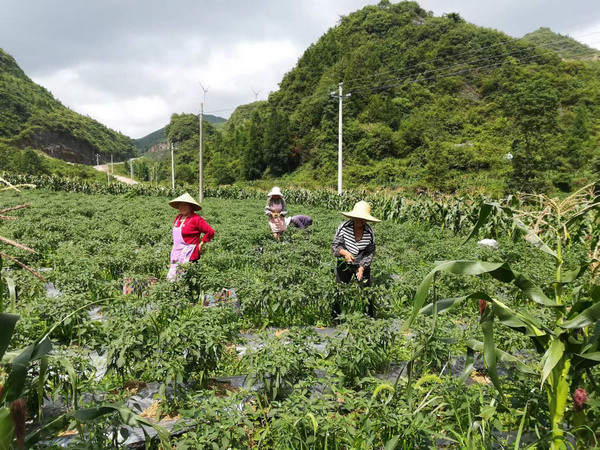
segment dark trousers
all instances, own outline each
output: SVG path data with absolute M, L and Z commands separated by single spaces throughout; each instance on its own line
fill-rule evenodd
M 359 266 L 349 264 L 344 260 L 338 258 L 336 270 L 336 282 L 347 284 L 351 282 L 353 276 L 355 276 Z M 359 284 L 360 288 L 368 287 L 371 285 L 370 266 L 364 267 L 363 277 Z M 334 318 L 341 314 L 341 306 L 338 301 L 335 301 L 333 305 L 333 310 Z M 368 315 L 375 318 L 374 307 L 371 301 L 368 304 Z
M 337 263 L 336 272 L 336 281 L 339 283 L 343 283 L 348 284 L 356 274 L 358 270 L 359 266 L 349 264 L 344 260 L 339 259 Z M 361 287 L 370 287 L 370 267 L 368 266 L 364 268 L 363 274 L 363 278 L 360 283 Z

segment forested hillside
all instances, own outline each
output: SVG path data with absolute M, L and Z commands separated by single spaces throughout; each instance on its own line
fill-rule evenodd
M 133 139 L 133 143 L 140 153 L 145 153 L 149 151 L 158 144 L 166 144 L 167 140 L 166 133 L 166 126 L 139 139 Z M 209 114 L 204 114 L 203 118 L 207 122 L 212 124 L 218 127 L 227 122 L 227 119 Z
M 531 33 L 526 34 L 523 39 L 531 42 L 554 50 L 560 56 L 566 59 L 595 60 L 600 59 L 600 51 L 581 43 L 570 37 L 555 33 L 545 26 Z
M 3 153 L 8 154 L 13 151 L 17 155 L 16 149 L 25 149 L 29 148 L 41 150 L 50 155 L 66 161 L 87 164 L 95 164 L 97 152 L 105 160 L 110 159 L 111 153 L 117 160 L 127 158 L 134 155 L 136 151 L 130 138 L 122 134 L 109 129 L 95 120 L 78 114 L 64 106 L 46 89 L 36 84 L 26 76 L 12 57 L 0 49 L 0 143 Z
M 384 0 L 376 6 L 368 6 L 345 17 L 305 51 L 295 67 L 284 76 L 277 91 L 266 101 L 247 111 L 243 123 L 229 123 L 217 140 L 207 140 L 206 179 L 215 183 L 283 176 L 288 182 L 308 186 L 336 186 L 338 138 L 338 101 L 331 93 L 337 93 L 340 81 L 347 96 L 343 103 L 345 187 L 378 187 L 443 190 L 483 190 L 495 193 L 515 190 L 540 191 L 570 190 L 598 176 L 600 133 L 600 62 L 565 60 L 550 46 L 512 38 L 500 32 L 466 23 L 457 13 L 437 18 L 414 2 L 391 3 Z M 184 144 L 177 157 L 182 164 L 197 164 L 197 130 L 188 155 Z

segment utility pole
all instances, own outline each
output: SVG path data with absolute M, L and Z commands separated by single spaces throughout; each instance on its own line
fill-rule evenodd
M 111 174 L 114 175 L 114 169 L 113 154 L 111 154 Z
M 132 159 L 129 161 L 130 165 L 130 172 L 131 176 L 130 177 L 132 181 L 134 181 L 133 176 L 133 161 Z
M 96 164 L 98 167 L 99 163 L 99 155 L 100 154 L 96 153 Z
M 203 202 L 203 108 L 204 104 L 202 102 L 200 106 L 199 123 L 199 197 L 199 202 Z
M 338 116 L 339 114 L 338 137 L 338 195 L 342 195 L 342 161 L 343 163 L 342 154 L 342 146 L 343 138 L 342 140 L 343 130 L 342 126 L 343 122 L 343 113 L 342 102 L 343 98 L 351 97 L 350 93 L 343 96 L 343 82 L 339 82 L 339 91 L 338 95 L 335 95 L 335 91 L 331 92 L 331 96 L 339 99 L 339 109 Z
M 174 147 L 172 142 L 170 143 L 171 151 L 171 157 L 172 181 L 172 188 L 174 191 L 175 187 L 174 166 Z

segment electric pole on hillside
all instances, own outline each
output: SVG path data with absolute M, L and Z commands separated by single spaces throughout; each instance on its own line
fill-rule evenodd
M 253 92 L 255 96 L 255 102 L 259 101 L 258 100 L 258 96 L 260 92 L 261 91 L 255 91 L 251 86 L 251 89 Z
M 111 154 L 111 175 L 114 175 L 114 169 L 113 154 Z
M 343 117 L 343 111 L 342 104 L 343 98 L 351 97 L 350 93 L 343 96 L 343 82 L 339 82 L 339 92 L 337 96 L 334 91 L 330 93 L 333 98 L 338 98 L 339 102 L 339 110 L 338 115 L 339 115 L 338 138 L 338 195 L 342 195 L 342 141 L 343 127 L 342 129 Z
M 129 161 L 130 165 L 130 171 L 131 177 L 130 177 L 133 183 L 134 179 L 133 178 L 133 161 L 132 159 Z
M 99 163 L 99 155 L 100 154 L 96 153 L 96 163 L 98 164 L 96 164 L 98 167 Z
M 201 103 L 200 107 L 199 120 L 199 193 L 198 198 L 199 196 L 199 202 L 203 202 L 203 111 L 204 103 Z

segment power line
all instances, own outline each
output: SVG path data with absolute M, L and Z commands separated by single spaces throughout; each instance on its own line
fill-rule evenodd
M 496 56 L 477 60 L 460 63 L 450 66 L 443 66 L 439 68 L 429 70 L 419 73 L 415 73 L 398 78 L 394 78 L 382 81 L 379 83 L 391 83 L 408 79 L 424 75 L 463 66 L 479 62 L 487 61 L 501 57 L 504 59 L 496 64 L 486 65 L 474 67 L 473 70 L 477 70 L 481 68 L 497 66 L 506 62 L 506 58 L 510 56 L 515 56 L 525 51 L 519 51 Z M 364 85 L 360 85 L 351 90 L 352 93 L 356 93 L 373 90 L 377 90 L 377 88 L 368 88 L 360 89 Z M 543 57 L 540 53 L 529 57 L 519 59 L 521 62 Z M 567 46 L 554 50 L 557 51 L 564 50 L 570 48 Z M 594 56 L 598 54 L 597 52 L 590 52 L 588 56 Z M 459 71 L 453 73 L 463 73 L 471 71 L 470 69 L 465 71 Z M 436 77 L 430 77 L 426 79 L 433 79 Z
M 533 44 L 528 44 L 527 47 L 516 50 L 512 52 L 499 54 L 492 57 L 484 58 L 476 61 L 483 61 L 503 57 L 505 58 L 514 54 L 528 51 L 533 51 L 540 48 L 552 50 L 556 52 L 559 51 L 569 49 L 569 45 L 557 48 L 549 45 Z M 335 89 L 335 82 L 331 80 L 331 85 L 324 87 L 318 92 L 303 97 L 303 102 L 315 98 L 319 98 L 323 99 L 329 97 L 329 92 Z M 437 72 L 444 69 L 466 65 L 467 63 L 458 63 L 451 66 L 443 66 L 436 69 L 432 69 L 428 72 L 416 73 L 398 78 L 393 78 L 383 81 L 390 83 L 400 80 L 415 77 L 426 73 Z M 404 66 L 401 68 L 395 69 L 391 71 L 383 72 L 369 76 L 369 78 L 382 75 L 387 73 L 396 72 L 405 68 L 409 68 L 419 66 L 436 60 L 429 60 L 413 65 Z M 598 52 L 594 49 L 587 55 L 581 55 L 580 58 L 597 56 Z M 473 70 L 477 70 L 482 67 L 492 67 L 500 65 L 502 63 L 485 66 L 475 67 Z M 515 43 L 520 42 L 516 39 L 512 39 L 503 42 L 508 42 Z M 362 86 L 367 86 L 367 83 L 353 87 L 355 91 Z M 446 59 L 457 55 L 449 55 L 448 57 L 442 58 L 438 58 L 437 60 Z M 360 89 L 360 91 L 372 90 L 374 89 Z M 520 59 L 524 61 L 534 58 Z M 594 42 L 586 45 L 592 45 L 598 42 Z M 352 80 L 364 79 L 368 77 L 354 79 Z M 537 56 L 541 57 L 544 55 L 538 54 Z M 433 79 L 436 77 L 430 77 L 427 79 Z M 488 45 L 486 48 L 492 47 Z
M 543 49 L 559 52 L 563 50 L 567 50 L 572 46 L 568 45 L 558 48 L 553 44 L 533 44 L 508 52 L 464 62 L 442 66 L 422 72 L 402 76 L 381 81 L 387 85 L 366 87 L 368 83 L 359 84 L 352 87 L 349 91 L 354 94 L 377 90 L 382 90 L 403 84 L 403 83 L 390 84 L 398 81 L 407 80 L 420 76 L 467 65 L 512 56 L 516 56 L 531 51 Z M 446 60 L 462 55 L 474 53 L 508 43 L 518 45 L 523 45 L 522 40 L 515 38 L 511 38 L 501 42 L 443 57 L 422 61 L 418 63 L 362 77 L 344 80 L 344 84 L 354 81 L 369 79 L 411 68 Z M 504 60 L 498 63 L 478 66 L 470 69 L 454 72 L 450 74 L 423 78 L 419 80 L 411 80 L 405 84 L 410 84 L 417 81 L 433 80 L 437 78 L 444 78 L 458 74 L 467 73 L 485 68 L 498 67 L 506 61 Z M 331 85 L 323 88 L 318 92 L 303 97 L 303 101 L 313 98 L 329 98 L 329 92 L 334 89 L 335 82 L 331 80 Z M 208 111 L 204 114 L 210 114 L 222 112 L 235 111 L 238 107 Z M 592 49 L 588 55 L 583 54 L 578 58 L 592 57 L 596 56 L 600 50 Z M 539 54 L 526 58 L 519 58 L 520 63 L 544 56 Z M 600 33 L 600 30 L 578 36 L 579 37 Z M 600 43 L 599 41 L 581 45 L 589 46 Z
M 502 61 L 497 63 L 484 66 L 480 66 L 468 69 L 457 71 L 451 73 L 439 75 L 418 79 L 413 79 L 406 82 L 400 83 L 391 84 L 382 86 L 377 86 L 356 91 L 352 91 L 351 94 L 355 95 L 359 95 L 364 92 L 383 90 L 398 86 L 411 84 L 416 82 L 429 81 L 472 72 L 483 69 L 497 67 L 502 65 L 507 61 Z M 534 59 L 539 57 L 541 55 L 535 55 L 530 57 L 519 60 L 519 62 L 523 62 Z M 401 79 L 396 80 L 400 81 Z M 596 55 L 595 53 L 592 55 Z
M 462 52 L 438 58 L 426 60 L 415 64 L 402 66 L 402 67 L 378 73 L 371 75 L 367 75 L 363 77 L 359 77 L 348 80 L 344 80 L 345 83 L 349 83 L 355 81 L 372 78 L 396 72 L 402 70 L 417 67 L 426 64 L 430 64 L 467 54 L 480 52 L 480 51 L 499 46 L 504 44 L 523 45 L 522 38 L 518 39 L 514 38 L 510 38 L 487 46 L 480 47 Z M 526 47 L 514 51 L 525 51 L 528 49 L 547 48 L 553 50 L 552 44 L 537 44 L 533 43 L 531 44 L 525 43 Z M 600 31 L 589 33 L 587 33 L 577 37 L 587 36 L 587 35 L 600 33 Z M 580 44 L 589 46 L 596 43 L 591 43 L 589 44 Z M 567 36 L 573 39 L 576 39 L 574 37 Z

